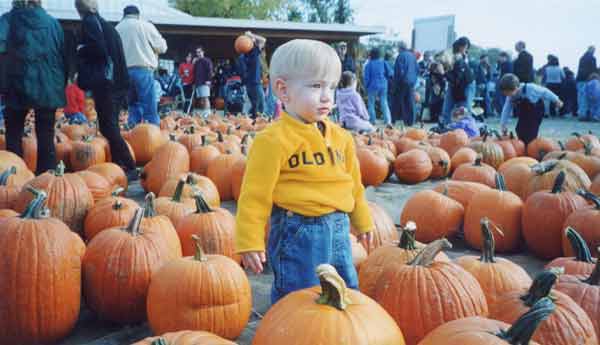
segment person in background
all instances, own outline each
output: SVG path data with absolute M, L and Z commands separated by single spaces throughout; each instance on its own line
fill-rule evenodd
M 480 56 L 479 64 L 476 69 L 475 78 L 477 85 L 477 91 L 480 97 L 482 97 L 484 101 L 484 105 L 485 115 L 489 116 L 493 115 L 493 110 L 491 97 L 489 88 L 489 84 L 492 79 L 492 70 L 488 55 L 484 54 Z
M 596 59 L 594 55 L 595 53 L 595 47 L 591 45 L 580 59 L 576 78 L 578 94 L 578 108 L 577 115 L 581 121 L 586 121 L 590 119 L 589 108 L 587 104 L 587 98 L 585 94 L 585 87 L 590 75 L 598 70 L 598 68 Z
M 539 128 L 543 119 L 545 111 L 544 101 L 548 101 L 562 109 L 563 104 L 559 97 L 545 87 L 532 83 L 521 83 L 516 75 L 512 74 L 506 74 L 500 81 L 500 90 L 507 98 L 501 116 L 501 125 L 503 133 L 507 130 L 508 120 L 514 114 L 518 119 L 516 127 L 517 137 L 527 145 L 538 136 Z
M 473 72 L 469 65 L 468 56 L 468 50 L 470 46 L 470 40 L 466 37 L 461 37 L 454 42 L 452 50 L 454 59 L 451 69 L 445 73 L 448 83 L 448 90 L 445 96 L 443 108 L 442 120 L 444 124 L 450 124 L 454 108 L 465 107 L 469 115 L 473 115 L 472 107 L 476 89 L 476 84 Z
M 356 66 L 354 61 L 352 57 L 348 52 L 348 47 L 346 42 L 340 42 L 338 46 L 338 55 L 339 55 L 342 66 L 342 72 L 346 71 L 350 71 L 354 73 L 356 73 Z
M 597 73 L 591 73 L 588 81 L 586 84 L 585 91 L 589 109 L 590 111 L 590 121 L 596 122 L 600 122 L 600 75 Z
M 142 121 L 157 125 L 161 123 L 158 115 L 157 96 L 154 90 L 154 72 L 158 66 L 158 55 L 167 52 L 167 43 L 153 24 L 141 19 L 138 7 L 131 5 L 124 8 L 124 19 L 115 27 L 122 41 L 123 46 L 128 48 L 124 51 L 130 80 L 129 99 L 129 112 L 128 123 L 131 128 Z
M 261 52 L 265 47 L 267 39 L 264 37 L 248 31 L 244 34 L 254 41 L 254 46 L 250 52 L 246 54 L 243 54 L 242 60 L 244 64 L 244 69 L 243 82 L 246 88 L 247 93 L 251 103 L 250 115 L 254 118 L 256 118 L 258 114 L 264 113 L 265 107 L 265 97 L 262 80 Z
M 180 63 L 178 70 L 182 83 L 184 94 L 186 101 L 183 106 L 184 111 L 188 110 L 190 104 L 194 86 L 194 80 L 195 76 L 194 71 L 194 65 L 192 62 L 193 58 L 193 54 L 190 52 L 188 52 L 184 62 Z
M 423 55 L 423 59 L 422 59 L 418 62 L 419 66 L 419 74 L 421 77 L 426 79 L 428 75 L 430 69 L 429 68 L 430 65 L 433 61 L 433 54 L 429 51 L 425 51 Z
M 499 113 L 502 111 L 506 98 L 500 90 L 500 86 L 499 86 L 501 78 L 505 75 L 513 72 L 513 64 L 508 53 L 503 51 L 499 54 L 497 66 L 497 70 L 498 78 L 496 82 L 495 91 L 495 100 L 496 112 Z
M 374 47 L 371 51 L 371 57 L 370 62 L 364 69 L 364 81 L 368 94 L 368 109 L 371 123 L 375 124 L 376 120 L 375 103 L 378 97 L 380 102 L 380 107 L 383 113 L 383 119 L 385 124 L 391 124 L 391 117 L 387 97 L 388 80 L 393 76 L 393 73 L 386 62 L 382 59 L 380 50 Z
M 10 24 L 10 29 L 2 32 L 2 53 L 6 55 L 8 71 L 2 84 L 7 86 L 6 109 L 6 149 L 23 157 L 22 140 L 26 118 L 30 108 L 35 110 L 35 130 L 37 141 L 37 153 L 36 174 L 41 174 L 56 167 L 56 158 L 54 138 L 55 110 L 65 106 L 65 89 L 67 77 L 65 62 L 65 53 L 64 34 L 61 25 L 42 8 L 40 0 L 13 0 L 11 10 L 1 18 Z
M 545 67 L 543 71 L 542 81 L 542 85 L 546 87 L 560 98 L 563 99 L 562 94 L 562 84 L 566 78 L 565 74 L 563 70 L 560 66 L 559 59 L 553 55 L 548 55 L 548 63 Z M 554 117 L 558 114 L 556 107 L 550 107 L 550 116 Z
M 414 53 L 409 50 L 405 42 L 401 41 L 398 46 L 399 52 L 394 66 L 393 89 L 393 109 L 392 116 L 394 122 L 403 121 L 406 126 L 412 126 L 416 120 L 415 115 L 415 86 L 417 82 L 419 67 Z
M 336 92 L 336 103 L 340 116 L 340 122 L 345 129 L 361 132 L 373 132 L 375 129 L 369 120 L 369 114 L 362 98 L 356 89 L 357 83 L 356 75 L 349 71 L 344 71 L 341 76 L 340 87 Z
M 75 0 L 75 6 L 81 18 L 81 40 L 78 52 L 79 62 L 78 84 L 82 89 L 91 91 L 95 101 L 96 110 L 98 115 L 98 123 L 100 131 L 109 143 L 112 161 L 124 170 L 129 181 L 138 180 L 138 174 L 135 163 L 125 141 L 120 133 L 119 118 L 120 111 L 129 91 L 129 75 L 121 37 L 114 27 L 103 19 L 98 13 L 98 5 L 97 0 Z M 112 81 L 107 80 L 103 75 L 109 60 L 113 62 L 113 76 Z M 148 87 L 154 88 L 153 79 Z
M 439 62 L 433 62 L 430 66 L 429 76 L 430 92 L 427 98 L 427 103 L 430 114 L 430 122 L 435 123 L 439 122 L 442 111 L 447 86 L 443 64 Z
M 530 83 L 534 82 L 535 72 L 533 65 L 534 65 L 533 57 L 526 49 L 526 44 L 522 41 L 518 41 L 515 45 L 515 50 L 517 51 L 518 55 L 514 62 L 513 67 L 513 72 L 519 79 L 523 83 Z
M 211 60 L 205 56 L 205 52 L 203 46 L 198 46 L 196 49 L 196 56 L 193 60 L 194 68 L 194 79 L 195 95 L 200 101 L 200 111 L 202 116 L 206 116 L 210 113 L 211 103 L 210 105 L 211 87 L 213 76 L 213 65 Z
M 64 109 L 64 113 L 66 117 L 70 123 L 87 123 L 87 119 L 84 114 L 85 106 L 85 93 L 80 89 L 75 81 L 77 78 L 76 74 L 73 79 L 69 80 L 69 82 L 65 90 L 66 100 L 66 105 Z
M 578 95 L 576 82 L 574 72 L 567 67 L 562 67 L 565 74 L 565 78 L 562 85 L 561 90 L 565 104 L 561 110 L 561 115 L 571 114 L 576 118 L 577 110 L 577 101 Z

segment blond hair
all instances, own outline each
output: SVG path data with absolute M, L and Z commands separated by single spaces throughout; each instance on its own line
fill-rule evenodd
M 270 72 L 270 79 L 274 88 L 276 79 L 298 79 L 305 78 L 330 81 L 337 83 L 341 75 L 341 61 L 335 50 L 330 46 L 320 41 L 303 39 L 295 39 L 284 44 L 276 49 L 271 59 Z

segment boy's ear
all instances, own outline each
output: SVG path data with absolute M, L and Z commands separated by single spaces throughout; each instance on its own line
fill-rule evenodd
M 289 101 L 288 91 L 288 87 L 286 81 L 280 78 L 279 78 L 275 80 L 274 89 L 274 91 L 278 99 L 279 98 L 284 103 Z

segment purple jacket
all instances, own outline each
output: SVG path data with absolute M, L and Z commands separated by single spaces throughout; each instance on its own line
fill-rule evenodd
M 336 102 L 340 115 L 340 121 L 346 123 L 351 123 L 357 119 L 368 121 L 369 119 L 369 115 L 364 102 L 356 90 L 352 88 L 345 88 L 343 89 L 338 89 L 336 93 Z

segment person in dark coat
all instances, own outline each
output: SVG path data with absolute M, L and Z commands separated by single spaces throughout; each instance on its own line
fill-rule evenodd
M 392 113 L 392 122 L 402 120 L 406 126 L 412 126 L 415 121 L 415 87 L 419 71 L 419 67 L 415 55 L 407 47 L 406 43 L 401 41 L 399 47 L 400 52 L 396 59 L 394 67 Z
M 355 73 L 356 73 L 356 68 L 354 60 L 348 52 L 347 43 L 345 42 L 340 42 L 338 46 L 338 54 L 340 58 L 342 65 L 342 72 L 349 71 Z
M 120 133 L 119 122 L 119 112 L 126 103 L 129 87 L 129 77 L 121 39 L 117 31 L 98 14 L 98 7 L 97 0 L 75 0 L 75 6 L 82 19 L 81 28 L 81 42 L 78 50 L 79 64 L 78 84 L 82 88 L 92 92 L 96 107 L 100 132 L 108 140 L 113 162 L 123 168 L 129 180 L 137 180 L 137 173 L 135 163 L 125 142 Z M 112 81 L 105 77 L 104 70 L 111 61 L 113 66 Z
M 567 67 L 563 67 L 565 78 L 561 87 L 561 93 L 564 98 L 564 106 L 561 110 L 561 115 L 571 114 L 576 117 L 578 105 L 578 93 L 575 76 L 574 72 Z
M 500 86 L 499 82 L 504 75 L 511 73 L 513 73 L 513 64 L 508 53 L 503 51 L 499 54 L 497 66 L 498 70 L 497 72 L 498 78 L 496 82 L 495 93 L 495 105 L 497 113 L 501 113 L 503 107 L 505 102 L 506 96 L 505 97 L 501 91 L 500 93 Z
M 585 54 L 580 58 L 579 63 L 578 70 L 576 78 L 578 94 L 578 108 L 577 113 L 580 120 L 584 121 L 588 119 L 590 115 L 586 97 L 585 92 L 585 86 L 591 74 L 596 72 L 598 69 L 596 59 L 594 56 L 595 50 L 595 46 L 590 46 L 587 50 Z
M 7 93 L 6 104 L 6 146 L 8 150 L 22 157 L 23 153 L 21 140 L 24 132 L 25 119 L 29 110 L 34 108 L 37 143 L 37 163 L 36 174 L 40 174 L 56 167 L 56 158 L 54 140 L 55 111 L 66 104 L 65 93 L 66 79 L 64 34 L 61 25 L 43 9 L 39 0 L 14 0 L 12 10 L 2 18 L 8 24 L 5 36 L 0 38 L 4 43 L 6 63 L 8 67 L 2 83 L 6 88 Z
M 488 116 L 494 115 L 493 114 L 492 104 L 489 85 L 492 79 L 492 69 L 490 64 L 488 55 L 484 54 L 480 56 L 480 64 L 476 67 L 475 78 L 477 86 L 477 91 L 484 101 L 485 111 L 485 115 Z
M 515 44 L 515 49 L 518 53 L 518 56 L 513 65 L 514 73 L 519 79 L 523 83 L 529 83 L 534 82 L 535 71 L 533 65 L 533 57 L 530 53 L 526 51 L 526 45 L 524 41 L 520 41 Z
M 446 73 L 446 78 L 448 82 L 448 90 L 445 96 L 443 108 L 443 112 L 441 122 L 447 125 L 452 121 L 452 115 L 455 108 L 465 107 L 468 117 L 474 113 L 472 108 L 476 91 L 476 84 L 475 77 L 470 65 L 468 51 L 470 47 L 470 40 L 466 37 L 461 37 L 453 43 L 452 51 L 453 55 L 453 63 L 451 68 Z

